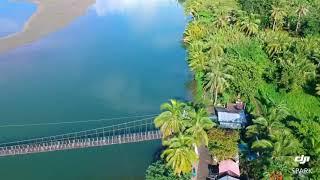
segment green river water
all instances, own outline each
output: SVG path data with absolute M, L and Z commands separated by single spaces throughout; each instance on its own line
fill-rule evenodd
M 12 127 L 3 127 L 3 125 L 74 121 L 159 113 L 159 105 L 171 98 L 188 99 L 189 95 L 186 86 L 190 75 L 185 60 L 185 51 L 180 42 L 186 22 L 182 7 L 176 2 L 172 0 L 98 0 L 90 7 L 85 15 L 77 18 L 74 22 L 60 30 L 31 44 L 0 54 L 0 143 L 17 140 L 58 134 L 94 128 L 104 126 L 104 122 L 42 126 Z M 145 168 L 153 161 L 154 157 L 161 145 L 159 140 L 139 143 L 116 145 L 103 147 L 0 158 L 0 180 L 136 180 L 144 179 Z M 20 30 L 23 24 L 36 8 L 28 3 L 18 3 L 1 0 L 0 5 L 0 37 Z

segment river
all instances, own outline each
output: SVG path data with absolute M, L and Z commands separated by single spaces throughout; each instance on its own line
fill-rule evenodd
M 186 22 L 182 7 L 173 0 L 97 0 L 95 4 L 89 7 L 85 15 L 77 18 L 69 25 L 36 41 L 0 54 L 0 143 L 10 141 L 65 133 L 104 126 L 103 122 L 41 126 L 7 127 L 2 125 L 7 125 L 75 121 L 159 113 L 159 105 L 171 98 L 188 99 L 189 95 L 186 84 L 190 76 L 185 59 L 186 54 L 185 50 L 181 45 L 181 40 Z M 152 161 L 155 154 L 161 145 L 160 141 L 152 141 L 132 144 L 116 145 L 103 147 L 0 158 L 0 180 L 7 180 L 133 180 L 139 180 L 144 179 L 145 170 Z M 36 8 L 32 5 L 25 3 L 7 2 L 2 4 L 0 11 L 0 22 L 4 19 L 9 23 L 16 24 L 14 28 L 1 25 L 0 36 L 4 36 L 21 30 L 24 23 Z M 16 14 L 12 15 L 15 10 Z

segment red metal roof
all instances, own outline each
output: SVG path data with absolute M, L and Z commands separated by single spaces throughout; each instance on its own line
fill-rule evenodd
M 224 160 L 219 163 L 219 175 L 227 173 L 228 174 L 232 176 L 236 175 L 237 176 L 239 177 L 240 176 L 240 172 L 239 165 L 235 162 L 231 160 Z

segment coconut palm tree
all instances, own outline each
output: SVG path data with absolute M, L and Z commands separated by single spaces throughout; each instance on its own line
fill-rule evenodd
M 195 18 L 198 18 L 198 14 L 197 16 L 198 12 L 202 9 L 202 7 L 201 3 L 193 1 L 185 1 L 184 4 L 184 8 L 186 13 L 191 15 Z
M 203 52 L 204 44 L 202 41 L 194 41 L 190 44 L 189 49 L 189 54 L 188 58 L 189 62 L 189 65 L 192 71 L 195 72 L 195 73 L 204 71 L 208 63 L 208 59 L 207 55 Z
M 258 118 L 251 120 L 253 121 L 253 125 L 248 126 L 246 129 L 246 135 L 249 137 L 255 137 L 266 138 L 271 134 L 273 134 L 278 131 L 285 127 L 281 122 L 277 121 L 271 121 L 271 120 L 264 117 L 258 117 Z M 265 145 L 265 142 L 261 142 L 264 143 Z M 259 141 L 261 140 L 256 140 Z M 267 143 L 266 145 L 268 145 Z
M 295 155 L 302 151 L 301 146 L 302 148 L 302 146 L 298 139 L 296 139 L 289 129 L 287 130 L 286 131 L 285 128 L 281 131 L 277 131 L 276 134 L 275 132 L 271 138 L 271 143 L 273 148 L 272 155 L 273 158 L 275 159 L 279 158 L 277 159 L 285 158 L 291 155 Z
M 303 38 L 299 41 L 297 41 L 297 50 L 299 53 L 306 54 L 308 57 L 308 59 L 311 59 L 316 66 L 320 69 L 320 45 L 319 47 L 320 41 L 320 36 L 308 36 L 304 38 Z
M 215 28 L 222 29 L 227 27 L 229 23 L 229 19 L 230 17 L 224 13 L 222 12 L 218 13 L 220 14 L 215 15 L 214 19 L 213 24 Z
M 232 45 L 242 40 L 246 37 L 238 30 L 238 29 L 230 27 L 226 27 L 228 28 L 220 29 L 216 29 L 212 31 L 210 35 L 206 36 L 206 38 L 204 38 L 205 44 L 205 48 L 203 49 L 207 50 L 208 56 L 210 56 L 212 60 L 213 59 L 223 56 L 225 54 L 225 50 L 228 45 Z
M 184 33 L 184 42 L 190 44 L 192 41 L 199 40 L 206 34 L 206 30 L 204 29 L 203 25 L 196 21 L 190 22 Z
M 196 146 L 201 146 L 199 145 L 206 144 L 204 145 L 208 146 L 208 136 L 206 130 L 208 130 L 212 128 L 215 124 L 209 117 L 207 111 L 203 108 L 200 109 L 191 111 L 189 115 L 190 116 L 189 127 L 187 130 L 187 134 L 188 132 L 194 138 Z
M 294 136 L 289 130 L 286 130 L 282 131 L 278 131 L 269 139 L 265 139 L 256 141 L 252 144 L 252 148 L 255 149 L 263 149 L 269 153 L 270 153 L 271 157 L 271 164 L 267 170 L 268 174 L 272 174 L 276 172 L 281 172 L 287 174 L 291 172 L 291 169 L 298 166 L 299 165 L 295 162 L 293 157 L 299 154 L 303 153 L 302 144 Z
M 275 31 L 277 26 L 281 26 L 283 24 L 283 20 L 286 15 L 287 15 L 283 8 L 278 7 L 276 6 L 272 6 L 271 17 L 271 18 L 273 22 L 272 28 L 274 32 Z
M 259 30 L 259 24 L 261 23 L 260 19 L 257 18 L 256 15 L 252 14 L 248 15 L 250 16 L 245 16 L 241 18 L 240 23 L 239 21 L 240 30 L 245 32 L 245 34 L 251 36 L 257 34 Z
M 167 137 L 172 135 L 173 134 L 178 133 L 184 130 L 185 126 L 185 119 L 184 115 L 186 104 L 178 101 L 176 100 L 170 100 L 170 103 L 165 103 L 161 105 L 161 109 L 163 112 L 155 118 L 154 122 L 156 127 L 159 128 L 163 135 L 163 138 L 167 138 Z
M 288 122 L 289 127 L 295 132 L 302 141 L 305 149 L 308 149 L 308 154 L 312 156 L 319 156 L 320 158 L 320 138 L 319 140 L 320 134 L 320 125 L 319 120 L 315 119 L 313 120 L 308 120 L 292 121 Z
M 166 151 L 165 149 L 161 155 L 162 159 L 163 157 L 167 163 L 167 165 L 171 167 L 177 175 L 178 174 L 190 172 L 191 172 L 192 168 L 192 165 L 196 162 L 198 158 L 196 153 L 192 145 L 194 143 L 193 138 L 187 135 L 179 134 L 178 136 L 163 142 L 163 145 L 167 146 Z
M 289 115 L 288 110 L 283 104 L 277 105 L 275 103 L 271 98 L 266 97 L 262 98 L 261 103 L 265 104 L 265 108 L 261 108 L 262 112 L 261 113 L 265 117 L 260 117 L 254 120 L 253 119 L 254 124 L 247 127 L 247 136 L 254 137 L 254 141 L 252 143 L 251 148 L 259 152 L 264 154 L 264 156 L 270 156 L 270 164 L 266 170 L 266 174 L 270 177 L 272 174 L 280 172 L 287 174 L 289 173 L 289 171 L 297 165 L 293 160 L 293 156 L 297 154 L 302 153 L 302 146 L 298 139 L 293 135 L 290 129 L 286 128 L 284 124 L 281 121 L 285 119 Z
M 203 97 L 203 82 L 202 84 L 203 79 L 204 71 L 208 63 L 208 57 L 205 52 L 203 52 L 204 47 L 205 49 L 203 41 L 193 41 L 192 43 L 191 41 L 189 48 L 188 63 L 190 68 L 194 73 L 194 77 L 197 84 L 196 85 L 196 98 L 197 100 L 201 100 Z
M 229 81 L 234 78 L 233 77 L 230 73 L 233 68 L 231 65 L 224 63 L 223 59 L 219 57 L 215 59 L 210 61 L 208 67 L 206 68 L 207 72 L 205 76 L 206 83 L 205 88 L 208 92 L 212 93 L 211 99 L 214 103 L 214 105 L 216 105 L 218 96 L 218 94 L 223 92 L 229 85 Z
M 246 135 L 249 137 L 257 137 L 261 139 L 264 139 L 272 136 L 280 130 L 284 131 L 288 129 L 284 129 L 284 124 L 280 122 L 285 119 L 290 113 L 289 114 L 288 109 L 283 103 L 277 104 L 273 100 L 267 96 L 261 98 L 260 102 L 264 104 L 260 108 L 262 112 L 261 112 L 259 117 L 255 119 L 253 119 L 253 125 L 248 126 L 246 129 L 247 130 Z M 265 144 L 267 143 L 263 142 L 261 142 Z
M 279 64 L 281 68 L 279 79 L 279 84 L 287 90 L 292 90 L 297 88 L 306 84 L 308 80 L 311 80 L 315 78 L 316 74 L 316 65 L 309 61 L 304 55 L 298 54 L 291 54 L 291 53 L 287 55 L 285 53 L 284 57 L 279 58 Z
M 295 29 L 296 33 L 297 33 L 301 25 L 301 19 L 304 15 L 305 17 L 309 11 L 307 6 L 305 4 L 301 4 L 298 6 L 298 10 L 297 8 L 296 12 L 298 16 L 296 27 L 296 31 Z
M 291 39 L 288 33 L 283 31 L 266 31 L 264 37 L 264 39 L 266 43 L 266 52 L 270 55 L 268 56 L 273 57 L 276 55 L 286 52 L 289 47 L 290 47 L 291 43 Z

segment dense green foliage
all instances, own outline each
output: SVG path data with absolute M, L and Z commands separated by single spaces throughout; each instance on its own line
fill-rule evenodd
M 281 92 L 277 91 L 275 87 L 270 84 L 263 83 L 265 84 L 260 84 L 260 85 L 259 89 L 266 94 L 271 98 L 277 103 L 282 103 L 286 105 L 291 115 L 298 119 L 304 120 L 305 119 L 312 119 L 315 117 L 320 117 L 320 109 L 319 111 L 320 103 L 319 98 L 315 96 L 310 95 L 304 92 L 302 89 L 286 93 L 287 92 Z
M 172 167 L 176 175 L 177 174 L 192 172 L 191 171 L 193 163 L 195 163 L 198 157 L 193 147 L 193 140 L 192 136 L 180 134 L 176 137 L 174 137 L 163 141 L 163 145 L 168 147 L 162 152 L 164 153 L 160 156 L 166 160 L 168 166 Z
M 185 123 L 186 119 L 183 115 L 183 111 L 186 106 L 186 104 L 175 100 L 171 100 L 171 102 L 162 104 L 161 109 L 165 111 L 159 115 L 155 120 L 155 125 L 156 127 L 160 127 L 160 129 L 163 134 L 164 138 L 165 138 L 172 135 L 173 134 L 183 131 L 185 128 Z
M 254 160 L 247 163 L 249 176 L 255 179 L 269 178 L 282 175 L 287 179 L 292 179 L 292 168 L 301 166 L 294 162 L 294 157 L 302 154 L 311 155 L 311 161 L 303 167 L 313 168 L 313 173 L 308 176 L 318 180 L 320 172 L 319 142 L 318 142 L 320 131 L 319 125 L 320 109 L 320 22 L 320 0 L 223 0 L 186 0 L 184 3 L 186 14 L 192 17 L 184 33 L 184 42 L 188 52 L 188 63 L 195 76 L 197 95 L 196 101 L 210 105 L 222 105 L 239 98 L 243 99 L 247 105 L 247 110 L 253 119 L 251 124 L 245 131 L 246 136 L 241 138 L 249 145 L 251 151 L 256 152 L 259 156 Z
M 288 109 L 282 104 L 276 104 L 271 98 L 265 98 L 260 100 L 262 105 L 261 110 L 261 116 L 253 120 L 253 124 L 247 127 L 246 135 L 250 139 L 252 144 L 251 148 L 257 152 L 263 157 L 265 164 L 261 165 L 265 170 L 264 174 L 270 176 L 274 174 L 283 174 L 287 179 L 292 173 L 292 168 L 298 167 L 298 163 L 295 162 L 293 157 L 304 153 L 302 145 L 289 128 L 285 127 L 286 119 L 289 115 Z
M 220 128 L 212 128 L 208 133 L 209 138 L 209 142 L 208 147 L 211 154 L 218 162 L 221 161 L 229 159 L 234 159 L 238 154 L 238 148 L 239 134 L 237 131 L 218 129 Z
M 163 112 L 155 118 L 154 122 L 156 127 L 160 128 L 163 135 L 163 144 L 166 148 L 160 156 L 165 160 L 167 166 L 172 168 L 175 174 L 183 174 L 191 172 L 192 167 L 199 157 L 196 153 L 195 148 L 203 144 L 208 145 L 207 130 L 211 129 L 215 125 L 208 116 L 207 111 L 203 108 L 199 107 L 195 107 L 176 100 L 171 100 L 170 103 L 165 103 L 161 105 L 161 109 Z
M 192 17 L 184 33 L 184 43 L 188 53 L 188 64 L 194 75 L 195 103 L 209 105 L 220 106 L 240 98 L 246 102 L 247 111 L 252 119 L 249 126 L 242 131 L 241 143 L 246 144 L 248 154 L 242 152 L 241 161 L 243 171 L 252 179 L 267 179 L 282 176 L 286 179 L 293 179 L 292 169 L 297 167 L 312 168 L 312 174 L 302 175 L 306 178 L 320 179 L 320 33 L 320 1 L 315 0 L 186 0 L 183 2 L 187 16 Z M 211 129 L 214 124 L 210 120 L 205 109 L 172 100 L 161 107 L 163 111 L 155 120 L 155 125 L 160 128 L 164 136 L 163 145 L 167 148 L 162 152 L 162 157 L 175 174 L 182 174 L 190 172 L 192 165 L 197 159 L 194 149 L 201 144 L 207 145 L 213 156 L 220 160 L 232 158 L 238 153 L 237 144 L 239 137 L 236 131 L 229 132 L 219 129 Z M 303 154 L 310 156 L 310 162 L 302 166 L 294 161 L 294 157 Z M 252 159 L 250 153 L 255 153 L 256 157 Z
M 166 166 L 164 162 L 159 160 L 155 162 L 149 166 L 146 172 L 146 180 L 178 180 L 176 179 L 183 180 L 190 180 L 191 178 L 191 173 L 184 174 L 180 176 L 176 175 L 171 168 Z

